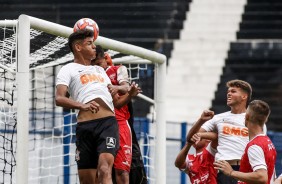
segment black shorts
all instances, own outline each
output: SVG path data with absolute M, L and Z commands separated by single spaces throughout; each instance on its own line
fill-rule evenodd
M 78 169 L 97 169 L 99 155 L 102 153 L 109 153 L 115 156 L 119 147 L 119 136 L 118 125 L 115 116 L 107 117 L 78 123 L 76 130 L 76 154 L 75 158 L 77 162 Z
M 228 176 L 224 174 L 222 173 L 224 172 L 219 171 L 217 175 L 217 184 L 237 184 L 238 182 L 238 180 L 229 176 Z M 236 171 L 239 171 L 240 165 L 231 165 L 232 169 Z

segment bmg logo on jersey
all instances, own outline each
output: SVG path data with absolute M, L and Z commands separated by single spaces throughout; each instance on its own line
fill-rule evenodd
M 116 144 L 116 139 L 112 137 L 107 137 L 106 140 L 106 144 L 107 148 L 115 148 Z

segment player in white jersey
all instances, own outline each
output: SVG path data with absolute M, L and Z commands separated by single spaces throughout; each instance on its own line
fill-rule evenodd
M 74 62 L 63 66 L 57 76 L 56 89 L 56 105 L 71 109 L 77 109 L 78 111 L 77 117 L 76 142 L 77 149 L 76 152 L 76 159 L 78 166 L 78 172 L 80 183 L 95 183 L 96 171 L 98 171 L 98 177 L 99 183 L 111 183 L 111 173 L 115 155 L 119 145 L 118 127 L 114 112 L 113 100 L 108 88 L 111 87 L 111 82 L 103 68 L 91 65 L 91 60 L 96 58 L 96 52 L 94 43 L 93 32 L 88 30 L 80 30 L 69 35 L 69 46 L 74 56 Z M 66 97 L 69 92 L 70 98 Z
M 212 131 L 218 133 L 218 143 L 217 152 L 215 156 L 215 160 L 227 160 L 232 166 L 234 170 L 239 170 L 240 164 L 240 160 L 246 146 L 249 140 L 248 135 L 248 130 L 245 126 L 244 120 L 245 116 L 246 108 L 251 97 L 252 93 L 252 89 L 249 83 L 241 80 L 232 80 L 228 82 L 227 81 L 226 85 L 228 89 L 227 92 L 227 104 L 231 109 L 231 111 L 219 114 L 214 116 L 214 112 L 209 110 L 204 111 L 199 119 L 192 128 L 196 129 L 200 128 L 200 132 Z M 224 184 L 235 183 L 238 181 L 233 178 L 229 177 L 225 175 L 220 171 L 217 176 L 217 184 Z M 188 141 L 193 136 L 188 134 Z

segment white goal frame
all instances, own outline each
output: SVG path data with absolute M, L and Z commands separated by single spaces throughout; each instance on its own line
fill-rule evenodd
M 29 100 L 27 97 L 30 89 L 29 72 L 30 38 L 30 28 L 48 33 L 56 36 L 67 37 L 74 31 L 71 28 L 47 21 L 26 15 L 20 15 L 18 20 L 10 20 L 0 21 L 0 26 L 17 26 L 17 63 L 16 78 L 17 90 L 21 92 L 17 99 L 17 147 L 16 162 L 17 160 L 16 169 L 16 183 L 28 184 L 28 156 L 29 158 L 28 147 L 29 121 Z M 167 59 L 165 55 L 139 47 L 100 36 L 99 36 L 95 43 L 100 45 L 104 48 L 118 51 L 127 54 L 133 55 L 144 58 L 144 62 L 156 63 L 155 72 L 155 79 L 156 83 L 155 88 L 155 94 L 156 96 L 154 101 L 156 112 L 156 144 L 155 149 L 156 149 L 154 165 L 156 177 L 156 184 L 162 184 L 166 183 L 166 118 L 165 120 L 166 108 L 165 102 L 166 94 L 165 88 L 166 74 L 166 63 Z

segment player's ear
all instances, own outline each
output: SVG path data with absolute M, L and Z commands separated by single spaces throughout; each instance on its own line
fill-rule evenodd
M 78 51 L 79 53 L 81 50 L 81 46 L 78 42 L 74 44 L 74 50 Z
M 242 98 L 245 100 L 249 99 L 248 98 L 248 94 L 244 92 L 242 94 Z

